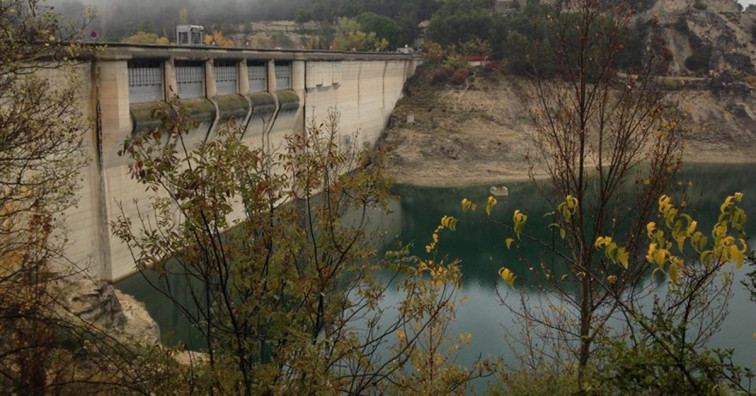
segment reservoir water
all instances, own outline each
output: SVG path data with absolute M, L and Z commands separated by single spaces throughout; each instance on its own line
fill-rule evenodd
M 541 216 L 548 211 L 540 192 L 529 182 L 508 183 L 509 197 L 501 199 L 494 211 L 494 221 L 485 220 L 485 216 L 462 213 L 460 202 L 464 197 L 477 202 L 483 209 L 490 185 L 461 188 L 425 188 L 403 185 L 393 187 L 398 200 L 391 205 L 391 210 L 380 223 L 387 227 L 384 249 L 395 245 L 397 240 L 413 244 L 414 253 L 422 257 L 425 253 L 424 248 L 443 214 L 461 218 L 456 233 L 442 233 L 438 251 L 442 255 L 460 259 L 463 273 L 460 294 L 468 298 L 457 310 L 457 317 L 448 334 L 471 333 L 473 338 L 458 359 L 459 364 L 468 364 L 477 356 L 490 354 L 503 357 L 508 363 L 515 363 L 505 335 L 514 328 L 515 318 L 509 310 L 502 306 L 499 295 L 509 293 L 509 298 L 518 297 L 504 286 L 496 271 L 504 265 L 517 274 L 516 291 L 525 290 L 534 295 L 543 294 L 538 287 L 540 275 L 529 267 L 548 259 L 537 246 L 507 250 L 504 242 L 506 235 L 500 223 L 511 223 L 512 212 L 517 208 L 530 214 L 528 229 L 547 229 L 548 221 Z M 678 179 L 684 182 L 691 181 L 687 194 L 692 214 L 706 230 L 716 219 L 720 204 L 725 197 L 739 190 L 745 196 L 741 205 L 753 220 L 747 226 L 750 248 L 756 247 L 756 170 L 756 164 L 738 165 L 688 165 Z M 748 264 L 736 272 L 732 298 L 729 305 L 730 314 L 723 324 L 721 330 L 711 341 L 710 346 L 735 349 L 735 363 L 754 369 L 756 365 L 756 302 L 741 282 L 754 267 Z M 150 314 L 160 325 L 164 341 L 170 343 L 180 341 L 196 348 L 200 344 L 181 315 L 163 296 L 156 292 L 138 274 L 117 283 L 118 288 L 144 302 Z M 396 303 L 401 297 L 399 291 L 386 294 L 386 304 Z

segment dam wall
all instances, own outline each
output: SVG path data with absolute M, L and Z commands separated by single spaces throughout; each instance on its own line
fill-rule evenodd
M 184 138 L 194 144 L 213 138 L 220 125 L 231 120 L 244 127 L 243 142 L 260 148 L 264 141 L 273 149 L 284 146 L 286 135 L 303 133 L 309 120 L 323 121 L 331 107 L 340 113 L 338 142 L 364 147 L 371 147 L 381 134 L 397 101 L 401 96 L 404 83 L 415 71 L 420 59 L 408 54 L 316 51 L 259 50 L 244 48 L 234 48 L 109 44 L 92 51 L 92 55 L 67 67 L 76 74 L 82 113 L 92 122 L 84 138 L 91 161 L 81 174 L 77 206 L 63 215 L 69 241 L 67 258 L 98 278 L 114 281 L 136 272 L 130 250 L 111 231 L 110 224 L 123 214 L 133 219 L 149 208 L 149 197 L 154 194 L 131 178 L 128 168 L 128 159 L 118 155 L 124 141 L 132 135 L 160 125 L 152 116 L 155 109 L 167 106 L 167 101 L 179 100 L 199 125 Z M 47 72 L 50 79 L 64 79 L 64 73 L 55 70 Z

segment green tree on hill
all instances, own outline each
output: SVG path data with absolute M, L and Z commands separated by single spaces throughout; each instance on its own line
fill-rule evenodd
M 354 19 L 359 25 L 361 30 L 368 33 L 375 33 L 376 36 L 387 40 L 390 46 L 395 47 L 399 46 L 402 35 L 401 27 L 394 19 L 371 12 L 366 12 L 357 15 Z
M 380 37 L 374 32 L 368 32 L 364 31 L 356 20 L 344 17 L 339 20 L 339 25 L 333 41 L 333 48 L 337 50 L 348 51 L 379 51 L 384 50 L 388 47 L 389 43 L 386 39 Z
M 483 40 L 488 40 L 492 32 L 494 17 L 492 12 L 493 2 L 489 0 L 449 0 L 432 16 L 427 32 L 428 39 L 446 46 L 465 42 L 476 39 Z

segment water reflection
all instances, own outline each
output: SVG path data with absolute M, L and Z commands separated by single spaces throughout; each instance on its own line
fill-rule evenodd
M 543 281 L 541 271 L 529 269 L 538 263 L 553 264 L 554 259 L 539 248 L 521 249 L 507 249 L 504 242 L 506 235 L 503 224 L 511 224 L 511 214 L 516 209 L 522 209 L 531 214 L 528 221 L 528 230 L 544 230 L 539 238 L 559 238 L 548 231 L 549 219 L 542 216 L 548 209 L 538 190 L 530 182 L 508 183 L 510 197 L 501 199 L 493 215 L 493 221 L 481 220 L 481 216 L 462 213 L 460 201 L 465 198 L 484 204 L 490 185 L 462 188 L 427 188 L 407 186 L 395 186 L 395 193 L 400 198 L 391 205 L 389 212 L 375 215 L 374 224 L 385 229 L 380 242 L 385 244 L 387 249 L 395 246 L 395 235 L 400 241 L 413 244 L 413 253 L 423 256 L 425 247 L 442 215 L 450 215 L 462 219 L 458 231 L 452 234 L 442 234 L 438 252 L 449 257 L 462 259 L 463 281 L 460 293 L 467 296 L 467 302 L 463 303 L 457 313 L 457 319 L 450 329 L 451 334 L 469 332 L 473 334 L 471 342 L 458 362 L 468 364 L 478 356 L 492 354 L 514 363 L 509 347 L 505 341 L 506 330 L 514 327 L 515 319 L 509 310 L 501 306 L 496 290 L 504 291 L 496 272 L 505 265 L 517 274 L 517 289 L 526 291 L 535 296 L 544 296 L 537 286 Z M 752 217 L 756 216 L 756 165 L 690 165 L 679 178 L 682 182 L 693 181 L 692 186 L 685 188 L 691 211 L 705 230 L 714 223 L 722 198 L 736 191 L 744 192 L 745 197 L 741 205 Z M 756 329 L 755 304 L 749 300 L 749 294 L 740 283 L 747 271 L 742 270 L 737 273 L 733 288 L 734 296 L 730 303 L 730 315 L 723 325 L 721 331 L 712 341 L 712 347 L 735 347 L 736 363 L 752 368 L 756 367 L 756 339 L 751 335 Z M 117 287 L 145 302 L 150 313 L 159 323 L 166 341 L 183 341 L 195 346 L 186 322 L 167 300 L 156 294 L 139 275 L 120 281 Z M 401 292 L 393 290 L 385 299 L 389 305 L 400 300 Z M 752 236 L 756 230 L 756 222 L 752 220 L 747 228 Z M 518 293 L 510 293 L 508 299 L 519 299 Z M 756 239 L 751 238 L 751 247 L 756 246 Z
M 548 230 L 549 219 L 541 216 L 549 211 L 539 190 L 529 182 L 509 183 L 510 196 L 500 200 L 492 216 L 493 222 L 478 220 L 482 216 L 463 213 L 460 203 L 464 197 L 483 205 L 488 195 L 488 186 L 451 189 L 447 188 L 424 188 L 409 186 L 396 186 L 396 193 L 401 197 L 402 225 L 401 240 L 414 243 L 413 253 L 423 256 L 432 231 L 438 225 L 441 215 L 451 215 L 461 219 L 458 231 L 443 238 L 438 248 L 442 255 L 462 259 L 463 281 L 461 292 L 469 298 L 458 311 L 457 320 L 450 330 L 451 334 L 470 332 L 474 335 L 467 355 L 463 356 L 463 363 L 471 361 L 479 354 L 493 354 L 513 363 L 510 348 L 504 340 L 507 330 L 515 327 L 516 319 L 509 310 L 501 306 L 497 290 L 507 293 L 496 272 L 504 265 L 517 273 L 517 291 L 525 290 L 532 298 L 541 295 L 542 272 L 531 268 L 541 263 L 551 268 L 560 267 L 553 257 L 540 248 L 507 249 L 503 241 L 507 235 L 501 223 L 512 224 L 511 215 L 516 208 L 530 213 L 527 228 L 529 232 L 540 232 L 539 239 L 559 238 Z M 716 220 L 722 200 L 737 191 L 743 192 L 745 197 L 741 205 L 752 217 L 756 216 L 756 164 L 729 165 L 689 165 L 679 177 L 683 191 L 676 193 L 676 202 L 687 199 L 691 213 L 703 229 L 710 229 Z M 752 368 L 756 367 L 756 340 L 752 335 L 756 328 L 755 304 L 749 300 L 749 294 L 741 283 L 747 272 L 745 268 L 736 273 L 733 289 L 734 295 L 729 304 L 730 315 L 723 324 L 720 332 L 712 339 L 711 346 L 723 348 L 735 348 L 736 363 Z M 509 304 L 516 304 L 520 294 L 509 292 L 506 297 Z M 756 231 L 756 221 L 751 220 L 747 229 L 749 237 Z M 751 238 L 749 246 L 756 247 L 756 238 Z

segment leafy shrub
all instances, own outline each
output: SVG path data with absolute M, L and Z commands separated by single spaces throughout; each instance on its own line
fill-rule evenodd
M 438 43 L 429 41 L 424 44 L 422 50 L 424 58 L 427 62 L 439 62 L 443 59 L 444 53 L 443 47 Z
M 696 0 L 693 6 L 695 9 L 700 10 L 705 10 L 707 9 L 707 5 L 705 4 L 700 0 Z
M 449 80 L 453 72 L 451 70 L 444 68 L 438 68 L 432 72 L 431 75 L 431 81 L 435 83 L 444 83 Z
M 671 342 L 656 341 L 652 338 L 643 341 L 634 346 L 629 345 L 623 340 L 609 338 L 598 341 L 602 345 L 597 354 L 597 359 L 605 364 L 593 373 L 593 379 L 601 386 L 597 390 L 602 394 L 631 394 L 635 395 L 678 394 L 701 394 L 702 390 L 720 389 L 720 394 L 736 394 L 729 381 L 746 384 L 753 378 L 753 373 L 748 369 L 739 367 L 732 362 L 733 350 L 706 349 L 702 350 L 687 350 L 691 346 L 684 342 L 680 342 L 686 329 L 685 325 L 670 326 L 672 318 L 662 318 L 654 324 L 661 328 L 660 332 L 664 335 L 660 340 L 676 340 Z M 672 356 L 685 356 L 684 360 L 673 359 Z M 669 349 L 675 350 L 675 354 L 670 354 Z
M 483 73 L 487 75 L 491 75 L 499 73 L 502 69 L 502 65 L 501 62 L 494 60 L 489 60 L 491 61 L 484 62 L 482 66 Z
M 448 56 L 444 62 L 443 67 L 446 69 L 453 71 L 466 68 L 467 66 L 467 60 L 465 56 L 457 54 L 453 54 Z
M 518 372 L 510 373 L 502 377 L 502 382 L 491 385 L 488 390 L 489 395 L 510 395 L 514 396 L 523 395 L 565 395 L 578 394 L 580 390 L 577 378 L 577 370 L 575 366 L 565 363 L 564 367 L 557 368 L 545 366 L 534 370 L 525 370 Z
M 458 85 L 464 82 L 467 78 L 469 74 L 468 70 L 464 68 L 455 71 L 451 76 L 449 80 L 450 83 L 454 85 Z

